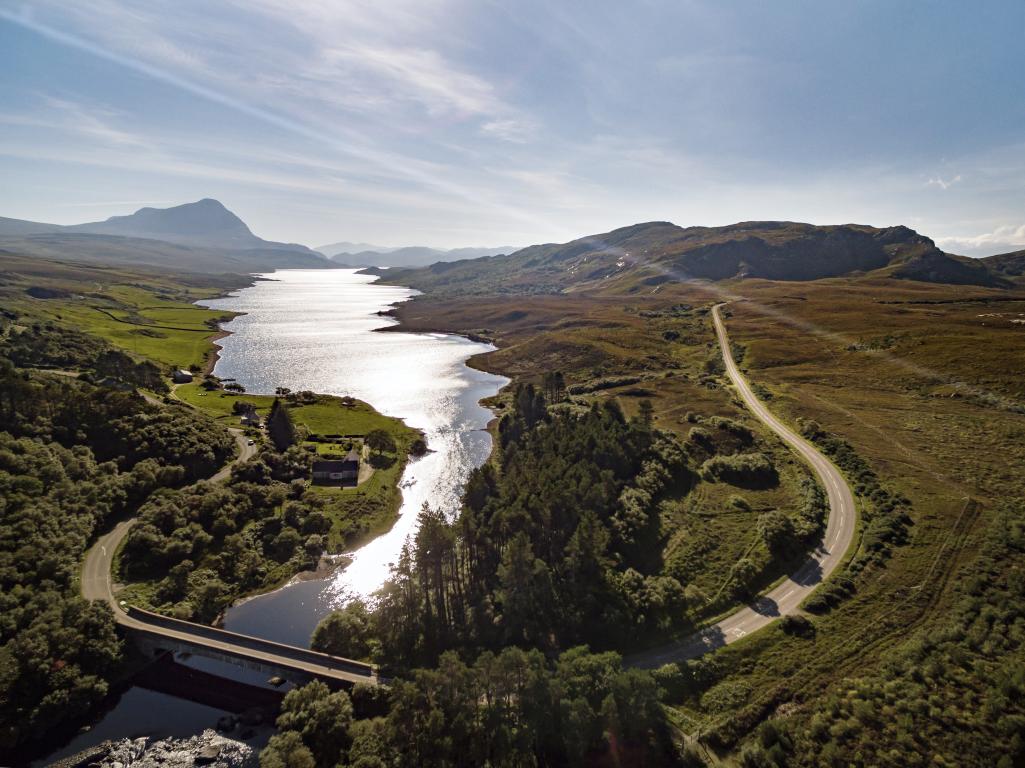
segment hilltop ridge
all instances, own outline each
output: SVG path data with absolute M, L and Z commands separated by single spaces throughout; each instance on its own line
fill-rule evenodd
M 795 281 L 867 275 L 900 279 L 995 287 L 1010 287 L 1009 279 L 984 261 L 943 253 L 931 239 L 905 226 L 877 227 L 859 224 L 821 225 L 781 221 L 748 221 L 720 227 L 682 227 L 663 220 L 632 225 L 562 243 L 530 246 L 505 256 L 486 257 L 454 263 L 438 263 L 423 269 L 390 272 L 387 280 L 434 292 L 485 293 L 555 293 L 591 289 L 630 293 L 653 289 L 664 283 L 698 280 L 718 281 L 744 278 Z

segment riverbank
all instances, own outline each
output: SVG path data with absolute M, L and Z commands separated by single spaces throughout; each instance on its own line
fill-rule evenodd
M 224 340 L 216 375 L 235 380 L 251 392 L 270 392 L 279 386 L 330 393 L 322 399 L 349 397 L 370 404 L 384 417 L 399 419 L 429 445 L 429 452 L 376 470 L 351 502 L 360 509 L 361 525 L 348 528 L 344 539 L 335 536 L 328 551 L 350 554 L 352 563 L 329 570 L 289 577 L 272 592 L 248 597 L 225 612 L 225 627 L 305 646 L 317 621 L 348 595 L 368 596 L 384 582 L 407 537 L 415 530 L 416 515 L 424 503 L 457 513 L 462 484 L 470 468 L 488 459 L 492 442 L 486 429 L 496 416 L 478 402 L 495 394 L 508 381 L 467 367 L 465 359 L 488 348 L 455 335 L 376 333 L 393 322 L 383 311 L 413 295 L 405 289 L 382 286 L 352 272 L 339 270 L 328 275 L 293 271 L 275 272 L 273 282 L 259 283 L 210 305 L 238 313 Z M 263 395 L 211 396 L 194 384 L 179 388 L 182 398 L 216 413 L 224 422 L 231 418 L 232 399 L 257 401 Z M 270 611 L 286 616 L 292 627 L 270 626 L 259 615 Z M 395 481 L 386 483 L 393 500 L 384 508 L 372 503 L 391 474 Z M 310 410 L 306 408 L 292 411 L 298 424 Z M 335 493 L 315 486 L 308 489 L 315 495 Z

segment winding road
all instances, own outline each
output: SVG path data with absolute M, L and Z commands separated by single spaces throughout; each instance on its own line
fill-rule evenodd
M 81 590 L 84 597 L 90 600 L 103 600 L 109 603 L 119 619 L 126 618 L 114 598 L 111 576 L 114 554 L 137 520 L 133 518 L 119 523 L 109 532 L 99 538 L 86 554 L 82 574 Z M 228 428 L 235 438 L 239 448 L 239 454 L 209 479 L 213 482 L 222 482 L 228 478 L 232 467 L 253 457 L 257 450 L 256 445 L 250 445 L 243 431 L 237 428 Z
M 119 620 L 126 617 L 120 609 L 114 596 L 111 575 L 114 555 L 137 519 L 133 518 L 119 523 L 109 532 L 99 538 L 86 554 L 82 574 L 81 590 L 84 597 L 90 600 L 104 600 L 110 604 Z M 232 467 L 253 457 L 257 450 L 256 445 L 249 445 L 243 430 L 236 428 L 228 428 L 235 438 L 239 448 L 239 454 L 209 479 L 213 482 L 222 482 L 228 478 Z
M 783 582 L 748 605 L 718 622 L 685 639 L 632 656 L 628 661 L 634 666 L 653 668 L 663 664 L 690 659 L 743 638 L 785 615 L 796 613 L 799 606 L 842 562 L 855 534 L 857 521 L 855 501 L 851 489 L 837 467 L 812 444 L 783 423 L 758 399 L 734 361 L 721 311 L 723 304 L 713 306 L 712 316 L 727 374 L 741 399 L 754 415 L 787 444 L 813 469 L 827 495 L 829 512 L 825 533 L 809 559 Z

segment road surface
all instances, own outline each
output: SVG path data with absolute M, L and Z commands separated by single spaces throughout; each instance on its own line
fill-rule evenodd
M 82 591 L 84 597 L 91 600 L 100 599 L 107 600 L 116 610 L 117 604 L 114 599 L 110 577 L 114 554 L 137 520 L 133 518 L 117 524 L 113 530 L 101 537 L 86 554 L 83 570 Z M 254 456 L 258 447 L 249 445 L 243 431 L 236 428 L 229 428 L 239 446 L 239 454 L 209 479 L 214 482 L 219 482 L 228 478 L 232 467 Z M 115 615 L 122 613 L 115 610 Z
M 136 521 L 132 518 L 117 525 L 111 532 L 100 538 L 94 546 L 87 552 L 83 571 L 82 592 L 87 599 L 108 599 L 116 608 L 110 588 L 110 575 L 114 554 Z M 213 482 L 220 482 L 228 479 L 232 466 L 248 460 L 256 454 L 257 446 L 248 444 L 248 440 L 241 429 L 227 428 L 235 437 L 239 447 L 239 454 L 209 479 Z M 104 591 L 95 591 L 101 580 L 105 583 Z M 93 593 L 86 589 L 90 583 Z
M 712 315 L 727 374 L 741 399 L 754 415 L 794 450 L 814 471 L 827 495 L 829 512 L 824 536 L 808 560 L 782 583 L 750 604 L 697 634 L 669 645 L 638 654 L 628 659 L 632 665 L 651 668 L 696 657 L 716 648 L 736 641 L 766 626 L 779 617 L 797 612 L 798 607 L 841 563 L 856 531 L 856 509 L 853 495 L 845 479 L 835 465 L 810 443 L 779 420 L 755 395 L 734 361 L 719 305 L 713 306 Z
M 257 451 L 257 447 L 255 444 L 251 445 L 243 430 L 238 428 L 228 428 L 235 438 L 239 448 L 239 454 L 235 459 L 227 464 L 209 479 L 213 482 L 221 482 L 227 480 L 230 476 L 231 470 L 234 465 L 247 461 L 255 455 Z

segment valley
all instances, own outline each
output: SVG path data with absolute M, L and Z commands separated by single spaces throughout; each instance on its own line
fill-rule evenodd
M 648 721 L 649 750 L 676 745 L 693 759 L 728 762 L 739 752 L 782 750 L 792 762 L 826 755 L 872 731 L 868 721 L 823 735 L 820 696 L 853 707 L 843 690 L 906 659 L 923 633 L 946 630 L 967 600 L 965 569 L 1011 555 L 992 541 L 1022 491 L 1019 440 L 1025 432 L 1025 395 L 1020 378 L 1025 292 L 1015 282 L 1014 255 L 969 265 L 908 230 L 835 230 L 760 224 L 754 229 L 769 244 L 751 248 L 752 224 L 686 235 L 649 224 L 573 243 L 386 274 L 384 280 L 333 269 L 331 279 L 286 270 L 255 283 L 261 306 L 215 296 L 251 283 L 252 277 L 169 272 L 149 265 L 97 264 L 4 254 L 7 353 L 42 383 L 91 367 L 108 346 L 128 355 L 105 381 L 89 372 L 78 387 L 109 387 L 126 375 L 152 403 L 218 431 L 236 423 L 242 404 L 261 421 L 270 420 L 276 397 L 262 393 L 278 387 L 294 428 L 307 435 L 294 447 L 276 451 L 262 431 L 249 428 L 242 464 L 216 474 L 223 490 L 199 482 L 139 499 L 136 525 L 112 563 L 121 601 L 193 621 L 212 622 L 239 597 L 270 590 L 315 564 L 310 549 L 352 553 L 341 561 L 339 588 L 307 581 L 227 611 L 228 628 L 304 645 L 309 637 L 317 650 L 380 664 L 390 677 L 412 681 L 392 696 L 413 696 L 454 648 L 471 660 L 481 647 L 505 655 L 524 645 L 557 664 L 611 664 L 613 678 L 636 666 L 651 669 L 661 714 Z M 382 376 L 317 343 L 311 367 L 296 369 L 295 315 L 282 314 L 280 337 L 266 334 L 266 319 L 299 306 L 325 328 L 340 321 L 332 296 L 354 303 L 370 285 L 397 298 L 385 321 L 361 311 L 381 350 L 446 333 L 488 342 L 468 362 L 511 383 L 485 401 L 495 416 L 487 431 L 497 447 L 481 467 L 462 463 L 444 496 L 433 486 L 399 488 L 417 432 L 391 416 L 412 416 L 410 383 Z M 387 431 L 399 448 L 364 488 L 297 491 L 306 461 L 336 447 L 324 437 L 365 433 Z M 333 364 L 343 388 L 370 402 L 301 390 L 334 391 L 325 376 Z M 197 381 L 166 387 L 167 370 L 192 367 Z M 334 283 L 320 316 L 313 309 L 313 288 Z M 824 277 L 808 254 L 829 255 L 829 270 L 855 273 Z M 714 262 L 721 279 L 678 275 Z M 404 495 L 429 506 L 395 519 Z M 953 695 L 957 683 L 944 677 L 932 695 Z M 288 619 L 263 628 L 263 606 Z M 879 743 L 892 751 L 907 734 L 898 730 Z M 218 361 L 212 345 L 240 345 Z M 252 329 L 224 340 L 223 325 Z M 537 558 L 529 568 L 516 559 L 525 548 Z M 830 248 L 845 248 L 853 262 L 838 261 Z M 428 450 L 444 438 L 427 429 Z M 628 257 L 647 242 L 645 261 Z M 395 733 L 388 749 L 406 749 Z M 558 489 L 559 471 L 574 479 Z

